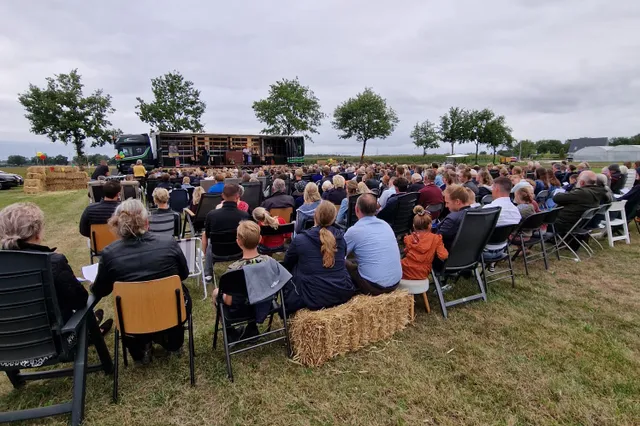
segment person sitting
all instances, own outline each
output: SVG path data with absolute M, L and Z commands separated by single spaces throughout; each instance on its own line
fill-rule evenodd
M 396 194 L 396 188 L 395 183 L 396 177 L 392 177 L 388 180 L 387 189 L 383 191 L 378 200 L 378 206 L 379 210 L 383 209 L 386 205 L 389 199 L 392 195 Z
M 549 190 L 549 183 L 547 173 L 547 169 L 540 167 L 535 170 L 536 177 L 534 191 L 535 196 L 540 192 L 544 190 Z
M 302 180 L 297 182 L 296 182 L 293 189 L 292 195 L 294 198 L 295 202 L 296 210 L 301 206 L 304 204 L 304 190 L 307 184 L 308 183 Z
M 533 194 L 529 188 L 521 188 L 517 191 L 516 191 L 514 200 L 518 209 L 523 220 L 536 213 L 536 208 L 534 204 L 535 202 Z M 525 241 L 531 238 L 532 234 L 532 230 L 528 230 L 524 229 L 523 232 L 523 236 Z
M 619 194 L 621 190 L 624 186 L 624 177 L 618 164 L 612 164 L 608 166 L 610 181 L 610 187 L 613 193 Z
M 359 221 L 346 231 L 344 238 L 347 244 L 347 254 L 354 254 L 355 262 L 347 260 L 346 266 L 356 287 L 364 294 L 376 295 L 390 292 L 396 289 L 402 276 L 399 250 L 395 249 L 397 244 L 395 235 L 389 224 L 375 217 L 377 206 L 375 197 L 371 194 L 362 194 L 356 204 L 356 215 Z
M 465 187 L 469 188 L 474 193 L 474 197 L 478 195 L 479 190 L 476 184 L 472 181 L 471 169 L 466 168 L 458 172 L 458 178 L 460 183 Z
M 305 186 L 307 182 L 303 180 L 304 173 L 302 169 L 296 169 L 294 173 L 294 178 L 290 183 L 290 191 L 291 193 L 295 192 L 297 183 L 298 185 L 300 182 L 303 188 Z
M 404 251 L 405 257 L 401 260 L 402 270 L 402 280 L 399 282 L 404 286 L 423 285 L 425 280 L 428 281 L 431 272 L 433 260 L 436 256 L 442 261 L 448 258 L 448 252 L 443 243 L 442 235 L 432 233 L 431 228 L 432 220 L 429 214 L 421 205 L 417 205 L 414 209 L 413 230 L 411 234 L 404 237 L 404 243 L 405 247 Z
M 266 318 L 271 308 L 273 297 L 251 305 L 247 297 L 222 294 L 221 301 L 229 307 L 229 313 L 231 317 L 253 317 L 244 328 L 228 327 L 227 332 L 228 340 L 232 342 L 252 337 L 260 334 L 256 323 L 262 323 Z M 228 267 L 229 271 L 242 269 L 256 265 L 277 262 L 268 256 L 259 254 L 258 249 L 260 238 L 260 227 L 256 223 L 249 220 L 242 220 L 237 227 L 237 243 L 242 251 L 242 259 L 234 262 Z M 213 290 L 212 300 L 215 304 L 219 298 L 219 288 Z M 257 284 L 250 280 L 246 280 L 247 287 Z M 288 283 L 290 276 L 285 270 L 286 276 L 282 280 Z M 269 280 L 268 284 L 271 288 L 273 280 Z M 279 270 L 279 264 L 275 267 Z M 284 277 L 282 275 L 276 278 Z
M 192 197 L 190 205 L 188 209 L 194 216 L 197 211 L 198 207 L 198 206 L 201 200 L 202 196 L 205 192 L 204 188 L 200 187 L 195 187 Z
M 345 181 L 344 177 L 339 175 L 335 175 L 332 179 L 333 184 L 333 188 L 327 191 L 323 192 L 322 197 L 323 200 L 327 200 L 336 205 L 341 205 L 342 200 L 346 198 Z
M 422 190 L 425 186 L 422 176 L 418 173 L 413 173 L 411 176 L 411 184 L 407 187 L 407 192 L 418 192 Z
M 184 176 L 182 180 L 182 183 L 181 188 L 186 190 L 194 188 L 191 184 L 191 178 L 188 176 Z
M 442 190 L 435 184 L 436 172 L 432 169 L 427 169 L 425 173 L 424 182 L 424 187 L 419 192 L 418 204 L 426 209 L 430 206 L 433 206 L 444 203 Z M 433 220 L 438 219 L 441 211 L 431 213 L 431 217 Z
M 295 208 L 295 201 L 293 197 L 285 193 L 286 189 L 286 185 L 284 180 L 278 178 L 273 181 L 272 188 L 272 195 L 265 200 L 261 205 L 268 211 L 272 209 Z M 291 218 L 284 218 L 289 222 Z
M 554 226 L 556 230 L 559 234 L 564 234 L 568 232 L 581 217 L 584 212 L 592 208 L 598 207 L 603 203 L 607 203 L 611 201 L 606 188 L 597 185 L 597 178 L 595 173 L 586 169 L 578 175 L 577 187 L 568 192 L 562 193 L 558 193 L 553 197 L 553 201 L 559 206 L 565 207 L 559 213 Z
M 390 197 L 385 205 L 385 207 L 380 210 L 377 215 L 378 218 L 387 222 L 388 223 L 392 223 L 395 217 L 396 210 L 398 201 L 398 196 L 406 193 L 408 186 L 408 181 L 403 177 L 394 179 L 395 194 Z
M 373 193 L 371 189 L 364 183 L 366 182 L 361 182 L 357 184 L 357 192 L 358 194 Z
M 287 223 L 284 219 L 278 216 L 271 216 L 267 210 L 261 207 L 257 207 L 252 213 L 253 219 L 257 222 L 259 226 L 268 226 L 275 230 L 277 230 L 279 226 Z M 291 234 L 284 234 L 280 235 L 262 236 L 258 248 L 259 252 L 268 251 L 284 248 L 285 240 L 291 237 Z
M 244 195 L 244 188 L 242 185 L 238 185 L 239 193 L 239 195 L 237 203 L 238 209 L 244 212 L 248 212 L 249 210 L 249 204 L 244 201 L 240 198 Z M 216 206 L 216 209 L 221 209 L 223 205 L 223 203 L 221 203 Z
M 225 185 L 224 183 L 225 175 L 221 173 L 216 173 L 215 178 L 216 183 L 209 188 L 208 193 L 211 194 L 220 194 L 223 192 Z
M 120 239 L 105 248 L 100 259 L 96 280 L 91 287 L 92 293 L 101 299 L 112 293 L 115 282 L 134 282 L 154 280 L 177 275 L 182 280 L 188 279 L 189 271 L 185 257 L 177 242 L 171 237 L 147 232 L 149 223 L 147 210 L 139 200 L 129 199 L 119 205 L 109 223 L 114 232 Z M 183 323 L 161 332 L 147 334 L 123 335 L 123 342 L 134 360 L 147 365 L 151 360 L 153 343 L 159 344 L 169 353 L 179 353 L 184 341 L 184 323 L 188 319 L 183 317 Z M 183 284 L 182 288 L 188 317 L 191 311 L 191 300 L 188 289 Z
M 240 195 L 240 189 L 239 185 L 233 184 L 226 184 L 223 190 L 222 195 L 223 202 L 221 208 L 210 211 L 205 218 L 204 230 L 202 236 L 202 251 L 206 253 L 205 272 L 206 281 L 210 281 L 213 275 L 211 246 L 209 239 L 214 234 L 229 232 L 237 229 L 240 222 L 244 220 L 249 220 L 250 216 L 247 212 L 243 211 L 238 208 L 238 202 Z
M 461 185 L 454 184 L 447 186 L 444 192 L 444 202 L 450 213 L 440 222 L 438 229 L 438 234 L 442 235 L 444 245 L 447 250 L 450 250 L 458 231 L 466 210 L 475 200 L 471 199 L 465 187 Z
M 491 195 L 493 189 L 492 184 L 493 186 L 493 179 L 491 175 L 488 171 L 484 170 L 479 172 L 477 177 L 478 185 L 478 192 L 477 196 L 481 199 L 487 195 Z
M 368 188 L 370 190 L 379 190 L 380 186 L 380 182 L 377 178 L 376 180 L 373 170 L 369 170 L 364 177 L 364 183 Z
M 368 188 L 364 182 L 357 183 L 353 180 L 351 180 L 346 183 L 346 187 L 347 195 L 342 201 L 338 212 L 336 220 L 336 224 L 342 226 L 346 226 L 347 222 L 347 217 L 349 206 L 349 198 L 357 194 L 360 185 L 363 185 L 368 191 Z
M 291 243 L 285 255 L 283 265 L 293 274 L 293 280 L 285 289 L 285 304 L 288 314 L 303 308 L 314 310 L 332 307 L 346 302 L 353 296 L 355 289 L 345 263 L 347 247 L 342 231 L 333 226 L 336 215 L 335 206 L 328 201 L 322 201 L 315 210 L 313 227 L 297 235 Z
M 501 207 L 500 214 L 496 223 L 496 227 L 511 225 L 520 223 L 522 217 L 517 207 L 511 202 L 510 195 L 512 187 L 512 184 L 510 179 L 506 177 L 500 177 L 494 180 L 492 195 L 493 201 L 490 203 L 483 206 L 483 208 Z
M 120 202 L 121 186 L 120 182 L 116 180 L 110 180 L 105 182 L 102 187 L 104 196 L 101 202 L 89 204 L 82 213 L 79 224 L 79 233 L 85 237 L 91 238 L 91 225 L 106 224 L 116 209 Z
M 523 176 L 523 171 L 521 167 L 515 166 L 512 170 L 511 180 L 513 185 L 512 192 L 513 194 L 518 190 L 523 187 L 530 187 L 533 191 L 533 187 Z
M 145 177 L 147 172 L 145 167 L 143 164 L 142 160 L 138 160 L 137 159 L 136 164 L 133 168 L 133 173 L 134 177 L 138 180 L 144 180 Z
M 155 188 L 152 195 L 154 203 L 157 207 L 156 209 L 152 211 L 149 217 L 149 223 L 148 230 L 149 232 L 175 236 L 179 236 L 181 228 L 181 215 L 173 210 L 169 207 L 169 192 L 163 188 Z
M 302 232 L 305 228 L 306 223 L 313 219 L 316 207 L 320 204 L 321 198 L 317 184 L 309 182 L 305 187 L 304 194 L 304 204 L 296 210 L 295 230 L 295 234 Z
M 156 188 L 163 188 L 169 191 L 173 189 L 173 185 L 170 181 L 170 175 L 167 173 L 163 173 L 160 177 L 160 182 L 157 184 Z

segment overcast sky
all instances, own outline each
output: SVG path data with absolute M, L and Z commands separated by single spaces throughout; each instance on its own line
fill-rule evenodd
M 73 153 L 72 145 L 50 144 L 45 137 L 31 134 L 16 95 L 31 83 L 42 86 L 46 77 L 79 68 L 87 93 L 99 87 L 114 97 L 113 125 L 130 134 L 150 130 L 135 115 L 136 95 L 151 101 L 150 78 L 175 69 L 194 82 L 207 106 L 204 119 L 206 132 L 253 133 L 262 129 L 251 108 L 252 102 L 267 95 L 268 85 L 279 79 L 297 77 L 319 97 L 324 112 L 330 115 L 337 104 L 369 86 L 382 95 L 399 115 L 400 123 L 392 137 L 368 143 L 367 153 L 417 153 L 408 136 L 416 120 L 435 120 L 452 105 L 468 108 L 488 107 L 505 116 L 517 139 L 566 138 L 633 135 L 640 132 L 640 0 L 406 0 L 398 1 L 376 0 L 155 1 L 108 1 L 50 0 L 46 1 L 0 1 L 0 58 L 0 159 L 12 153 L 31 155 L 42 149 L 50 155 Z M 359 153 L 360 145 L 353 140 L 341 141 L 327 118 L 307 153 Z M 471 147 L 459 147 L 456 152 L 471 152 Z M 112 155 L 115 151 L 105 147 L 101 151 Z

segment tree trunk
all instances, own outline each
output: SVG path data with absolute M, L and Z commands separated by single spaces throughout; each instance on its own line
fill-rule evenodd
M 475 164 L 478 164 L 478 157 L 479 145 L 480 144 L 476 143 L 475 160 Z
M 427 156 L 426 155 L 426 147 L 423 147 L 423 157 Z
M 451 144 L 451 153 L 453 156 L 454 152 L 454 149 L 455 141 L 450 142 Z
M 493 163 L 495 164 L 496 149 L 494 146 L 493 153 Z
M 73 143 L 74 143 L 76 151 L 76 155 L 77 155 L 79 161 L 83 162 L 83 165 L 86 165 L 86 159 L 84 153 L 84 140 L 77 138 L 76 138 Z
M 364 140 L 363 143 L 363 147 L 360 160 L 360 164 L 363 164 L 364 157 L 365 153 L 367 140 Z

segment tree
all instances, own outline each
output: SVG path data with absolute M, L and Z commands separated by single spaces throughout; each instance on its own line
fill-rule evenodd
M 487 125 L 494 119 L 495 115 L 493 111 L 487 108 L 480 111 L 474 110 L 467 114 L 467 119 L 468 121 L 467 126 L 470 131 L 470 140 L 474 141 L 476 147 L 475 152 L 475 164 L 478 164 L 478 158 L 479 146 L 486 143 L 482 140 Z
M 520 161 L 524 158 L 528 158 L 532 155 L 536 153 L 536 144 L 529 140 L 523 140 L 513 145 L 513 155 L 518 156 Z
M 513 145 L 512 129 L 506 124 L 506 120 L 504 116 L 498 116 L 487 123 L 481 136 L 484 144 L 491 148 L 493 152 L 493 162 L 495 163 L 496 152 L 501 146 L 505 146 L 510 149 Z
M 609 143 L 610 146 L 629 145 L 640 145 L 640 134 L 630 137 L 617 137 L 611 138 L 610 142 Z
M 66 165 L 69 163 L 68 158 L 68 157 L 62 155 L 58 155 L 52 158 L 53 164 L 60 165 Z
M 318 99 L 309 87 L 301 85 L 297 77 L 295 79 L 278 81 L 270 86 L 268 98 L 253 102 L 252 107 L 258 120 L 267 126 L 260 133 L 275 135 L 291 135 L 301 133 L 312 142 L 311 133 L 318 134 L 317 128 L 326 114 L 320 111 L 320 104 Z
M 547 153 L 554 154 L 560 154 L 563 152 L 564 148 L 562 141 L 558 140 L 541 140 L 536 142 L 536 152 L 539 154 L 543 154 Z
M 22 166 L 28 163 L 29 159 L 21 155 L 9 155 L 7 159 L 7 164 L 9 165 L 18 166 Z
M 84 154 L 85 143 L 86 139 L 92 139 L 91 146 L 96 147 L 112 142 L 109 115 L 116 111 L 111 105 L 111 96 L 98 89 L 89 96 L 84 97 L 82 79 L 75 68 L 68 74 L 58 74 L 53 78 L 46 78 L 47 85 L 43 88 L 30 84 L 27 91 L 19 95 L 19 101 L 27 111 L 25 117 L 31 122 L 31 132 L 40 135 L 46 135 L 53 143 L 59 140 L 66 144 L 73 143 L 78 157 Z
M 447 113 L 440 117 L 440 123 L 438 131 L 440 135 L 440 139 L 443 141 L 451 144 L 451 154 L 454 154 L 454 145 L 457 143 L 463 143 L 466 141 L 471 140 L 471 130 L 470 126 L 471 122 L 468 111 L 457 107 L 451 107 Z
M 385 139 L 394 131 L 396 126 L 399 122 L 396 112 L 386 104 L 386 100 L 376 93 L 370 88 L 366 88 L 363 92 L 337 106 L 334 112 L 332 125 L 335 129 L 344 132 L 338 136 L 342 139 L 348 139 L 355 137 L 357 141 L 362 143 L 363 147 L 360 162 L 363 163 L 367 140 L 368 141 L 375 138 Z
M 435 127 L 435 124 L 426 119 L 424 122 L 416 124 L 410 135 L 413 140 L 414 146 L 423 148 L 423 156 L 426 156 L 427 149 L 435 149 L 439 147 L 439 136 Z
M 151 80 L 152 90 L 154 97 L 154 102 L 146 103 L 143 99 L 137 97 L 136 113 L 142 122 L 149 124 L 153 130 L 172 132 L 179 132 L 185 130 L 189 130 L 193 132 L 202 132 L 204 127 L 200 120 L 206 109 L 206 103 L 200 100 L 200 91 L 195 89 L 193 82 L 186 80 L 177 70 Z

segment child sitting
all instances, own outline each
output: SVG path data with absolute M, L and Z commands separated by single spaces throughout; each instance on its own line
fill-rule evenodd
M 523 221 L 530 216 L 536 213 L 535 204 L 534 206 L 535 201 L 532 194 L 531 189 L 527 187 L 524 187 L 517 190 L 515 194 L 514 200 L 521 215 Z M 533 230 L 529 230 L 525 229 L 522 233 L 524 241 L 528 241 L 531 238 Z
M 401 261 L 403 274 L 402 276 L 401 285 L 408 286 L 414 284 L 418 284 L 414 282 L 427 280 L 431 271 L 433 259 L 436 255 L 440 260 L 444 260 L 448 258 L 448 252 L 443 243 L 442 236 L 431 232 L 431 225 L 432 221 L 430 216 L 421 205 L 414 207 L 413 231 L 411 234 L 404 237 L 405 252 L 405 256 Z
M 278 229 L 279 225 L 283 225 L 287 223 L 284 219 L 278 216 L 271 216 L 267 210 L 261 207 L 257 207 L 253 212 L 253 217 L 259 226 L 268 226 L 276 230 Z M 260 252 L 267 252 L 279 249 L 284 248 L 285 239 L 291 237 L 291 234 L 283 234 L 279 235 L 274 235 L 262 236 L 259 243 L 258 250 Z

